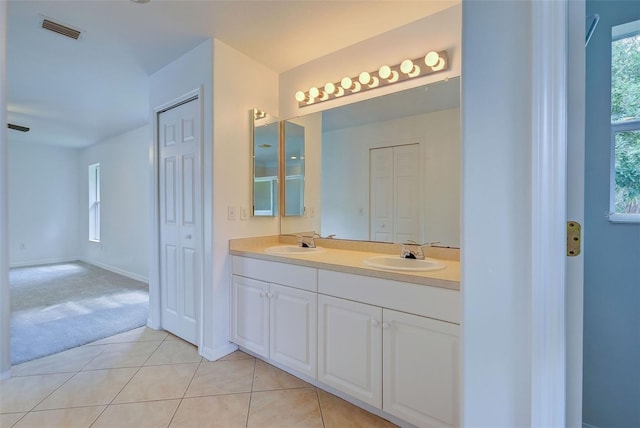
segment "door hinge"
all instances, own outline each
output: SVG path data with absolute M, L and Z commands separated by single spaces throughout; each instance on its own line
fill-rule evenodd
M 567 256 L 572 257 L 578 256 L 581 251 L 581 226 L 578 222 L 574 221 L 567 221 Z

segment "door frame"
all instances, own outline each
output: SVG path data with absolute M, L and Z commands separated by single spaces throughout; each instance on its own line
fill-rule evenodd
M 162 316 L 160 278 L 160 214 L 159 149 L 160 139 L 159 124 L 159 116 L 162 112 L 172 109 L 193 99 L 197 100 L 198 104 L 200 123 L 200 141 L 199 160 L 201 185 L 199 195 L 201 202 L 201 222 L 199 251 L 201 255 L 200 271 L 201 269 L 200 282 L 197 286 L 197 290 L 199 297 L 197 320 L 197 344 L 199 353 L 202 353 L 203 337 L 204 289 L 204 249 L 210 241 L 204 232 L 205 227 L 204 188 L 204 146 L 203 142 L 204 134 L 204 125 L 203 114 L 204 110 L 203 95 L 203 86 L 200 87 L 153 108 L 153 141 L 150 146 L 151 202 L 151 237 L 149 283 L 149 317 L 146 326 L 157 330 L 162 329 Z
M 532 362 L 531 369 L 531 426 L 582 426 L 582 335 L 583 255 L 569 258 L 566 254 L 566 222 L 571 219 L 583 224 L 584 212 L 584 38 L 584 0 L 552 2 L 532 2 L 533 21 L 532 26 L 532 108 L 532 248 L 531 341 Z

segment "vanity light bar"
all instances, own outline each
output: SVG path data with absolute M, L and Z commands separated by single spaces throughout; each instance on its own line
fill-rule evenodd
M 427 75 L 445 70 L 449 67 L 447 50 L 437 52 L 432 50 L 424 56 L 418 58 L 405 60 L 399 64 L 393 66 L 383 65 L 376 71 L 360 73 L 357 77 L 345 77 L 339 82 L 328 82 L 322 87 L 312 87 L 306 91 L 298 91 L 295 95 L 298 106 L 302 107 L 360 92 Z

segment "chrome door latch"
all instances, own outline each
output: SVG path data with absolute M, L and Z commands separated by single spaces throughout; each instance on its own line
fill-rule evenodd
M 567 256 L 572 257 L 578 256 L 581 251 L 581 226 L 578 222 L 574 221 L 567 221 Z

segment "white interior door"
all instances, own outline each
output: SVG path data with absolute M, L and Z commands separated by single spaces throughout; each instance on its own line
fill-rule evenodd
M 370 149 L 370 239 L 375 241 L 396 242 L 419 241 L 420 237 L 419 229 L 420 175 L 420 155 L 419 144 L 408 145 Z
M 394 215 L 395 221 L 394 225 L 395 235 L 394 242 L 404 242 L 413 241 L 417 242 L 420 240 L 419 227 L 419 193 L 420 183 L 419 179 L 420 161 L 420 153 L 418 144 L 413 144 L 394 147 L 394 175 Z
M 390 146 L 384 148 L 374 149 L 370 150 L 370 214 L 371 218 L 370 225 L 370 239 L 376 241 L 393 242 L 394 237 L 393 200 L 393 150 Z
M 160 254 L 161 318 L 162 328 L 192 343 L 197 344 L 198 312 L 199 292 L 202 279 L 202 261 L 201 240 L 202 234 L 200 149 L 201 145 L 199 101 L 195 99 L 159 113 L 159 156 Z

